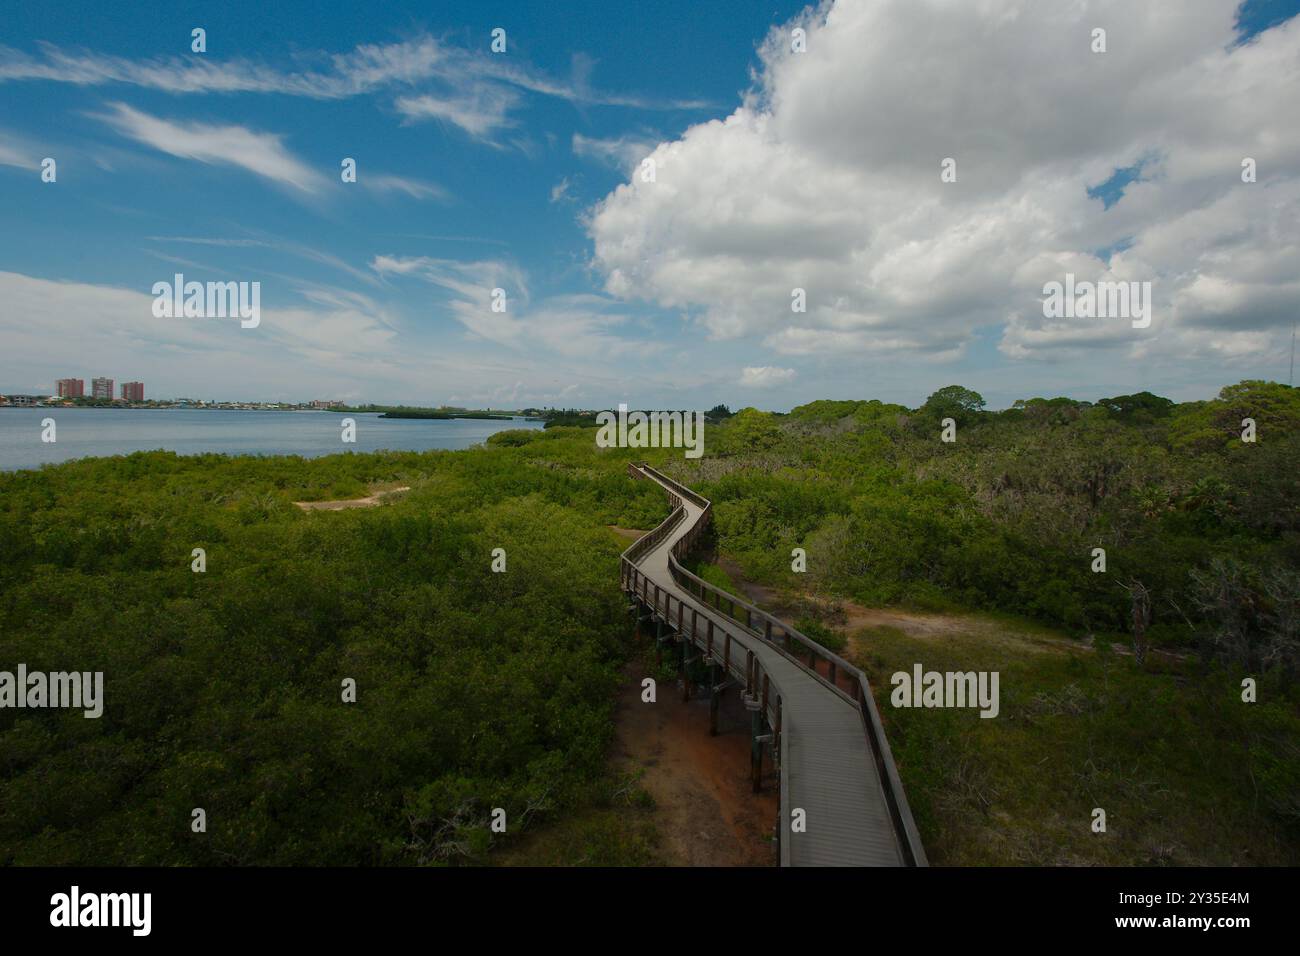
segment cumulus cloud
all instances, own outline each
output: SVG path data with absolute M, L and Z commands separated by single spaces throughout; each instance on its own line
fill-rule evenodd
M 1300 291 L 1300 127 L 1291 118 L 1300 88 L 1300 23 L 1289 21 L 1237 46 L 1235 0 L 1157 6 L 1120 0 L 1032 3 L 1019 0 L 839 0 L 825 3 L 774 29 L 760 48 L 754 84 L 730 116 L 696 125 L 654 149 L 655 182 L 633 176 L 591 209 L 587 224 L 607 292 L 684 311 L 714 339 L 750 338 L 784 356 L 898 353 L 941 360 L 961 356 L 983 334 L 1011 358 L 1195 356 L 1254 361 L 1288 334 Z M 1125 319 L 1049 320 L 1042 315 L 1043 285 L 1069 271 L 1080 280 L 1152 281 L 1155 313 L 1150 329 L 1138 330 Z M 1110 207 L 1089 192 L 1134 165 L 1141 174 Z M 1091 29 L 1100 24 L 1108 30 L 1108 53 L 1091 52 Z M 1258 183 L 1241 182 L 1243 157 L 1258 161 Z M 807 52 L 791 52 L 790 30 L 807 30 Z M 957 182 L 941 183 L 941 162 L 956 159 Z M 806 312 L 791 310 L 795 288 L 806 289 Z
M 767 366 L 761 367 L 747 367 L 743 369 L 739 382 L 742 387 L 765 388 L 772 387 L 790 382 L 796 377 L 795 369 Z

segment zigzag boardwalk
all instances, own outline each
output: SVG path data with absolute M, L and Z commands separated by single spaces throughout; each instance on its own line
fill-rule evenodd
M 668 494 L 673 511 L 665 521 L 631 546 L 621 557 L 621 583 L 643 620 L 654 620 L 657 639 L 683 641 L 683 660 L 702 660 L 710 667 L 711 729 L 715 733 L 718 695 L 736 685 L 752 718 L 753 787 L 759 788 L 764 751 L 774 760 L 780 777 L 780 821 L 777 829 L 782 866 L 848 865 L 923 866 L 927 863 L 866 678 L 860 671 L 782 621 L 696 577 L 678 563 L 708 523 L 712 506 L 707 500 L 648 465 L 629 464 L 629 475 L 657 482 Z M 791 827 L 800 809 L 806 825 L 802 833 Z

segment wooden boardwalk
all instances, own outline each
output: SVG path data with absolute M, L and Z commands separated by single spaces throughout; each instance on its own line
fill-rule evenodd
M 672 510 L 670 517 L 627 549 L 621 561 L 621 581 L 643 620 L 652 621 L 661 639 L 681 641 L 683 657 L 709 664 L 712 687 L 737 687 L 751 715 L 755 787 L 758 783 L 764 754 L 779 768 L 781 810 L 777 829 L 781 866 L 925 866 L 926 859 L 864 674 L 782 621 L 691 574 L 678 562 L 711 519 L 710 502 L 648 465 L 629 465 L 629 474 L 656 482 L 667 492 Z

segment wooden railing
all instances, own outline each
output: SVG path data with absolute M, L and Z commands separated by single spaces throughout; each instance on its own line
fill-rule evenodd
M 635 478 L 654 479 L 669 489 L 671 512 L 663 522 L 624 551 L 620 564 L 623 589 L 633 594 L 680 633 L 705 650 L 706 660 L 720 664 L 728 673 L 744 682 L 746 698 L 760 706 L 774 732 L 773 749 L 782 754 L 781 717 L 782 701 L 754 653 L 746 649 L 742 667 L 739 644 L 734 657 L 730 633 L 716 635 L 712 619 L 701 622 L 698 610 L 677 598 L 641 572 L 636 563 L 676 530 L 688 513 L 682 503 L 685 498 L 701 509 L 700 518 L 675 542 L 668 558 L 669 571 L 676 585 L 732 621 L 746 634 L 767 644 L 834 693 L 857 708 L 861 716 L 865 738 L 878 770 L 901 850 L 908 865 L 928 865 L 869 683 L 862 671 L 784 621 L 706 581 L 683 567 L 678 559 L 685 556 L 712 519 L 711 501 L 647 464 L 628 463 L 628 473 Z M 783 861 L 789 848 L 782 846 Z

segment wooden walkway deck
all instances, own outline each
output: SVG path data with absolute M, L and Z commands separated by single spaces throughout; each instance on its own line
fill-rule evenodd
M 864 674 L 784 622 L 691 574 L 678 563 L 712 516 L 710 502 L 648 465 L 629 465 L 629 474 L 656 482 L 667 492 L 673 511 L 666 520 L 626 550 L 621 561 L 621 584 L 645 619 L 653 619 L 661 632 L 685 643 L 688 652 L 711 666 L 712 684 L 736 683 L 754 719 L 755 757 L 761 763 L 763 752 L 775 759 L 780 779 L 779 859 L 782 866 L 921 866 L 928 865 Z M 803 810 L 803 830 L 795 825 L 798 810 Z

